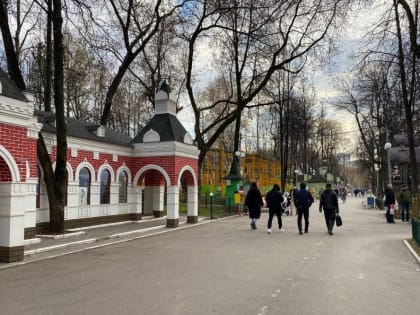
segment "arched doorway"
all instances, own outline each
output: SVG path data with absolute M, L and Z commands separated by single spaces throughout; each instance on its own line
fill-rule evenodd
M 187 223 L 198 223 L 198 188 L 197 179 L 194 170 L 189 166 L 185 166 L 181 169 L 178 180 L 178 185 L 185 195 L 187 204 Z

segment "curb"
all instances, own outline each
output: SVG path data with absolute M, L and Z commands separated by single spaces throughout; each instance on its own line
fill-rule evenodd
M 420 263 L 420 258 L 417 253 L 413 249 L 407 240 L 403 240 L 403 242 L 405 245 L 409 250 L 412 255 L 416 260 L 419 265 Z

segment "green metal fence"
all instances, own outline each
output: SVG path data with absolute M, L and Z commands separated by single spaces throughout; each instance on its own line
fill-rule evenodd
M 420 246 L 420 196 L 414 196 L 412 199 L 411 209 L 412 227 L 412 231 L 413 239 L 415 239 L 418 245 L 419 244 Z

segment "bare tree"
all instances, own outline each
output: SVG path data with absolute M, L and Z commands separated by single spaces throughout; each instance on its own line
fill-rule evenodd
M 307 1 L 292 2 L 266 1 L 209 1 L 197 1 L 198 5 L 189 7 L 184 10 L 184 15 L 190 24 L 182 30 L 182 36 L 188 43 L 188 56 L 186 74 L 186 86 L 196 121 L 195 130 L 196 141 L 200 150 L 199 162 L 200 166 L 206 153 L 211 147 L 225 128 L 235 121 L 240 122 L 241 113 L 263 89 L 274 73 L 281 70 L 298 71 L 304 64 L 309 55 L 327 35 L 336 20 L 345 2 L 341 1 L 333 1 L 328 3 Z M 194 83 L 197 47 L 206 40 L 213 42 L 212 49 L 226 61 L 222 65 L 222 71 L 230 74 L 230 92 L 227 97 L 217 100 L 210 106 L 200 106 L 196 99 L 196 92 L 193 87 Z M 225 109 L 215 120 L 210 122 L 206 121 L 207 113 L 219 104 L 226 104 Z
M 189 0 L 184 0 L 175 5 L 167 5 L 166 1 L 158 0 L 153 2 L 149 2 L 130 0 L 126 1 L 112 0 L 107 1 L 100 1 L 98 9 L 102 10 L 108 10 L 109 15 L 106 20 L 95 19 L 96 26 L 95 32 L 102 32 L 102 44 L 97 44 L 103 48 L 108 49 L 114 54 L 114 59 L 119 61 L 118 68 L 109 85 L 104 102 L 103 110 L 100 123 L 105 126 L 110 118 L 113 99 L 124 76 L 138 56 L 144 52 L 147 46 L 158 32 L 161 24 L 168 18 L 177 12 L 178 9 Z M 98 40 L 98 36 L 96 33 L 92 35 Z M 115 32 L 118 27 L 119 32 Z
M 8 1 L 4 0 L 0 0 L 0 27 L 3 39 L 5 54 L 6 52 L 8 70 L 9 74 L 12 79 L 17 85 L 21 90 L 25 90 L 26 88 L 22 73 L 19 66 L 19 51 L 18 47 L 15 47 L 13 42 L 14 42 L 12 37 L 9 24 L 8 9 Z

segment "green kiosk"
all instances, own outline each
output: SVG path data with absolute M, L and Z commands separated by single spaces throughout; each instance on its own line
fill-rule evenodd
M 239 156 L 235 155 L 232 162 L 230 171 L 228 175 L 224 178 L 226 181 L 226 189 L 225 194 L 226 206 L 230 209 L 234 208 L 234 209 L 239 211 L 241 206 L 241 202 L 238 203 L 238 195 L 240 191 L 242 184 L 242 179 L 240 169 L 240 165 Z M 237 193 L 236 198 L 234 197 Z M 242 199 L 244 198 L 239 198 Z

